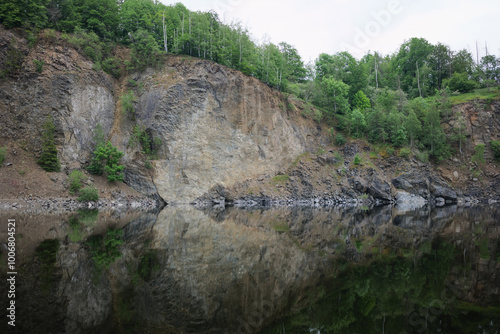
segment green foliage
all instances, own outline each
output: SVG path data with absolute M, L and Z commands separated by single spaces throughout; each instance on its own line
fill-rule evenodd
M 43 241 L 35 250 L 35 254 L 39 257 L 40 263 L 40 278 L 42 289 L 47 294 L 52 286 L 53 282 L 54 267 L 57 259 L 57 253 L 60 245 L 59 240 L 55 239 L 49 239 Z
M 5 52 L 5 59 L 2 68 L 0 68 L 0 79 L 10 75 L 13 75 L 18 72 L 21 68 L 23 60 L 23 56 L 22 52 L 18 49 L 12 40 L 4 52 Z
M 355 94 L 354 98 L 353 103 L 354 108 L 358 109 L 363 112 L 364 111 L 367 109 L 371 108 L 371 104 L 370 101 L 363 91 L 359 91 Z
M 45 171 L 50 172 L 60 172 L 60 163 L 57 156 L 57 148 L 55 144 L 55 134 L 56 128 L 52 116 L 50 116 L 45 122 L 43 126 L 42 135 L 42 151 L 39 158 L 37 162 Z
M 72 243 L 80 242 L 83 238 L 83 230 L 81 225 L 76 215 L 72 215 L 68 220 L 69 231 L 68 232 L 68 237 Z
M 455 307 L 456 298 L 446 298 L 442 296 L 454 296 L 447 287 L 445 279 L 449 276 L 453 261 L 458 252 L 449 244 L 443 243 L 438 245 L 432 243 L 428 252 L 419 257 L 412 256 L 408 258 L 381 254 L 367 264 L 354 266 L 345 259 L 337 260 L 335 265 L 337 269 L 336 278 L 308 291 L 309 296 L 307 305 L 283 319 L 276 321 L 274 325 L 261 332 L 266 334 L 283 333 L 308 333 L 313 328 L 326 333 L 371 333 L 375 332 L 396 333 L 412 333 L 423 327 L 415 326 L 415 319 L 422 320 L 424 326 L 431 332 L 438 332 L 445 320 L 456 315 Z M 367 245 L 361 240 L 355 240 L 354 245 L 358 251 L 364 251 Z M 443 314 L 443 322 L 435 317 L 424 320 L 431 306 L 435 316 Z M 449 330 L 460 331 L 460 326 L 456 325 Z M 413 319 L 409 324 L 407 319 Z
M 411 154 L 411 150 L 408 148 L 401 148 L 399 152 L 399 156 L 405 158 L 409 157 Z
M 433 106 L 428 112 L 425 119 L 423 143 L 429 148 L 429 153 L 433 158 L 438 163 L 443 160 L 450 156 L 450 151 L 443 128 L 441 126 L 440 121 L 439 110 Z
M 482 259 L 489 260 L 491 256 L 490 257 L 490 252 L 488 246 L 488 239 L 484 239 L 476 241 L 476 246 L 478 246 L 480 253 L 481 260 Z
M 137 270 L 137 276 L 146 282 L 150 280 L 152 273 L 160 269 L 160 262 L 157 253 L 157 251 L 152 249 L 148 249 L 143 256 L 141 256 Z
M 140 145 L 142 153 L 146 155 L 151 159 L 158 159 L 158 153 L 162 143 L 160 138 L 153 136 L 151 129 L 145 129 L 145 127 L 138 124 L 134 126 L 132 134 L 129 141 L 129 146 L 134 147 Z
M 37 72 L 40 73 L 43 71 L 43 67 L 45 63 L 45 61 L 43 60 L 38 60 L 34 59 L 33 61 L 35 65 L 36 69 Z
M 159 55 L 160 49 L 154 37 L 145 30 L 140 28 L 136 32 L 131 35 L 132 43 L 131 45 L 132 49 L 132 53 L 131 53 L 133 69 L 138 69 L 140 70 L 150 66 L 154 66 L 158 63 L 159 59 Z
M 87 210 L 89 209 L 80 209 L 77 211 L 78 215 L 78 220 L 85 225 L 89 226 L 94 224 L 97 220 L 99 216 L 99 210 L 97 209 Z
M 290 178 L 288 174 L 284 174 L 282 175 L 278 175 L 272 178 L 273 181 L 279 183 L 284 183 L 288 182 L 289 178 Z
M 81 202 L 97 202 L 99 199 L 98 191 L 96 187 L 93 185 L 89 185 L 85 187 L 81 189 L 80 188 L 79 197 L 76 199 Z
M 329 77 L 323 79 L 322 83 L 323 83 L 324 90 L 327 95 L 327 98 L 330 102 L 330 107 L 334 113 L 339 114 L 345 114 L 349 109 L 348 97 L 349 87 L 348 85 L 341 81 Z
M 484 164 L 485 162 L 484 158 L 485 146 L 484 144 L 477 144 L 475 148 L 475 154 L 471 157 L 471 161 L 475 162 L 479 164 Z
M 109 268 L 109 266 L 118 258 L 122 256 L 118 247 L 124 243 L 123 238 L 123 231 L 116 229 L 109 229 L 104 236 L 100 235 L 93 236 L 88 239 L 86 245 L 88 246 L 90 255 L 93 261 L 96 268 L 100 271 Z
M 496 160 L 500 160 L 500 141 L 494 140 L 493 139 L 490 143 L 493 154 Z M 1 162 L 1 152 L 0 154 L 0 164 Z
M 346 140 L 342 134 L 338 133 L 335 137 L 335 144 L 338 146 L 343 146 L 346 142 Z
M 123 157 L 124 153 L 120 151 L 115 147 L 108 141 L 106 145 L 102 145 L 96 148 L 93 155 L 90 166 L 86 168 L 92 173 L 98 175 L 102 175 L 103 173 L 106 175 L 109 182 L 118 181 L 122 181 L 124 176 L 122 172 L 124 170 L 124 166 L 119 164 L 120 159 Z
M 452 77 L 448 80 L 445 80 L 445 84 L 446 84 L 452 92 L 457 91 L 461 93 L 465 93 L 469 92 L 473 90 L 477 87 L 477 83 L 474 81 L 469 79 L 469 77 L 467 73 L 454 73 Z
M 123 94 L 120 98 L 122 107 L 122 112 L 127 115 L 132 119 L 136 118 L 135 117 L 135 112 L 134 103 L 136 100 L 135 93 L 131 90 L 127 91 L 129 92 Z
M 285 233 L 289 231 L 290 229 L 290 227 L 285 223 L 274 223 L 272 226 L 272 228 L 276 231 L 281 233 Z
M 6 147 L 0 147 L 0 166 L 2 165 L 6 157 L 6 151 L 7 153 Z
M 73 171 L 72 171 L 68 177 L 69 185 L 69 190 L 71 194 L 75 194 L 76 193 L 82 188 L 84 183 L 86 179 L 86 177 L 81 171 L 75 170 Z
M 428 163 L 429 161 L 429 154 L 426 152 L 419 152 L 421 153 L 417 153 L 416 156 L 418 160 L 424 163 Z
M 350 127 L 355 133 L 356 137 L 360 137 L 364 132 L 366 125 L 367 125 L 364 114 L 358 109 L 354 109 L 350 114 Z
M 361 163 L 361 156 L 360 158 L 359 154 L 356 154 L 355 158 L 354 156 L 353 164 L 356 166 L 360 165 Z
M 401 147 L 407 143 L 407 139 L 405 129 L 403 128 L 399 128 L 401 129 L 397 130 L 396 134 L 392 141 L 394 146 L 397 147 Z

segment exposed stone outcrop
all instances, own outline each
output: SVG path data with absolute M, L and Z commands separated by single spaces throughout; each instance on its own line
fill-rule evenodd
M 428 200 L 439 198 L 450 201 L 455 202 L 457 201 L 457 193 L 443 180 L 435 175 L 429 175 L 429 174 L 415 170 L 401 175 L 393 179 L 392 183 L 396 189 L 401 189 L 409 193 Z

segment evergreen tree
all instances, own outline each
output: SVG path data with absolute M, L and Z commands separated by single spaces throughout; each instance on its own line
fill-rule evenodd
M 424 128 L 423 143 L 429 148 L 429 152 L 432 157 L 438 162 L 442 161 L 448 157 L 450 153 L 445 134 L 443 128 L 441 127 L 440 120 L 439 110 L 433 105 L 428 112 L 425 119 Z
M 55 134 L 56 128 L 52 116 L 49 116 L 45 122 L 43 126 L 42 137 L 42 151 L 40 156 L 37 162 L 45 171 L 50 172 L 59 172 L 61 167 L 57 154 L 58 154 L 56 145 L 55 144 Z
M 355 94 L 354 98 L 353 103 L 354 108 L 356 108 L 362 111 L 362 112 L 366 110 L 367 109 L 371 108 L 370 100 L 367 98 L 363 91 L 359 91 Z

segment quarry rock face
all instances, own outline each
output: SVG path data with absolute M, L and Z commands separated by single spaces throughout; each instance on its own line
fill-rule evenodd
M 266 172 L 276 173 L 281 166 L 290 164 L 294 158 L 307 149 L 306 138 L 310 131 L 289 120 L 279 107 L 280 101 L 279 96 L 262 82 L 211 62 L 196 60 L 185 62 L 176 60 L 157 72 L 148 72 L 139 79 L 148 87 L 137 100 L 137 117 L 139 122 L 161 139 L 164 147 L 161 158 L 156 162 L 156 172 L 153 179 L 161 197 L 168 202 L 189 202 L 204 194 L 216 184 L 227 186 Z

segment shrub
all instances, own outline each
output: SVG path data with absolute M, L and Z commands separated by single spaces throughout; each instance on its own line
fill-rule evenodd
M 43 71 L 43 67 L 45 63 L 44 60 L 38 60 L 34 59 L 33 61 L 36 67 L 36 71 L 39 73 L 41 73 Z
M 44 124 L 42 134 L 42 152 L 37 162 L 45 171 L 50 172 L 60 172 L 60 164 L 57 155 L 57 149 L 55 143 L 55 132 L 56 128 L 53 121 L 51 115 Z
M 339 133 L 335 137 L 335 144 L 338 146 L 343 146 L 346 142 L 346 140 L 343 135 Z
M 135 118 L 135 109 L 133 104 L 136 100 L 136 98 L 133 91 L 129 89 L 129 91 L 121 96 L 122 112 L 127 115 L 133 119 Z
M 6 155 L 6 149 L 5 147 L 1 147 L 0 150 L 0 165 L 2 165 L 5 159 Z
M 316 122 L 320 123 L 323 118 L 323 114 L 320 109 L 315 109 L 313 118 Z
M 97 188 L 93 185 L 90 185 L 85 187 L 80 190 L 80 195 L 77 199 L 78 201 L 83 202 L 95 202 L 99 200 L 99 197 Z
M 278 182 L 288 182 L 289 178 L 289 175 L 285 174 L 281 175 L 278 175 L 272 178 L 273 181 Z
M 356 164 L 356 166 L 360 164 L 361 164 L 361 159 L 359 155 L 357 153 L 356 156 L 355 155 L 353 162 L 355 166 Z
M 94 151 L 94 155 L 91 161 L 91 165 L 87 169 L 92 173 L 97 175 L 101 175 L 105 173 L 109 182 L 118 181 L 122 181 L 124 176 L 122 172 L 124 170 L 124 166 L 119 164 L 120 159 L 123 157 L 124 153 L 120 151 L 115 147 L 108 141 L 106 145 L 101 145 Z
M 496 160 L 500 160 L 500 141 L 494 140 L 493 139 L 490 143 L 492 151 L 493 151 L 494 156 Z
M 147 155 L 150 159 L 156 159 L 158 156 L 158 152 L 161 145 L 161 139 L 153 136 L 152 131 L 147 129 L 140 125 L 136 125 L 133 129 L 132 135 L 129 141 L 129 145 L 133 147 L 140 145 L 142 153 Z
M 426 152 L 420 152 L 422 153 L 417 153 L 416 155 L 417 159 L 424 163 L 428 163 L 429 161 L 429 154 Z
M 84 174 L 80 171 L 76 170 L 72 171 L 68 178 L 69 182 L 69 190 L 71 194 L 75 194 L 76 193 L 82 188 L 86 178 Z
M 123 238 L 123 231 L 115 229 L 109 229 L 105 236 L 99 235 L 93 236 L 88 239 L 86 243 L 89 248 L 90 253 L 96 267 L 100 270 L 108 268 L 111 263 L 121 256 L 121 252 L 119 250 L 119 246 L 124 243 Z
M 466 93 L 471 91 L 477 87 L 477 83 L 473 80 L 469 80 L 467 73 L 454 73 L 451 79 L 447 80 L 446 83 L 451 91 L 458 91 L 462 93 Z
M 405 158 L 409 157 L 411 153 L 411 150 L 408 148 L 401 148 L 399 152 L 399 156 Z
M 485 145 L 483 144 L 477 144 L 475 148 L 475 153 L 470 160 L 479 164 L 484 164 L 484 159 Z

